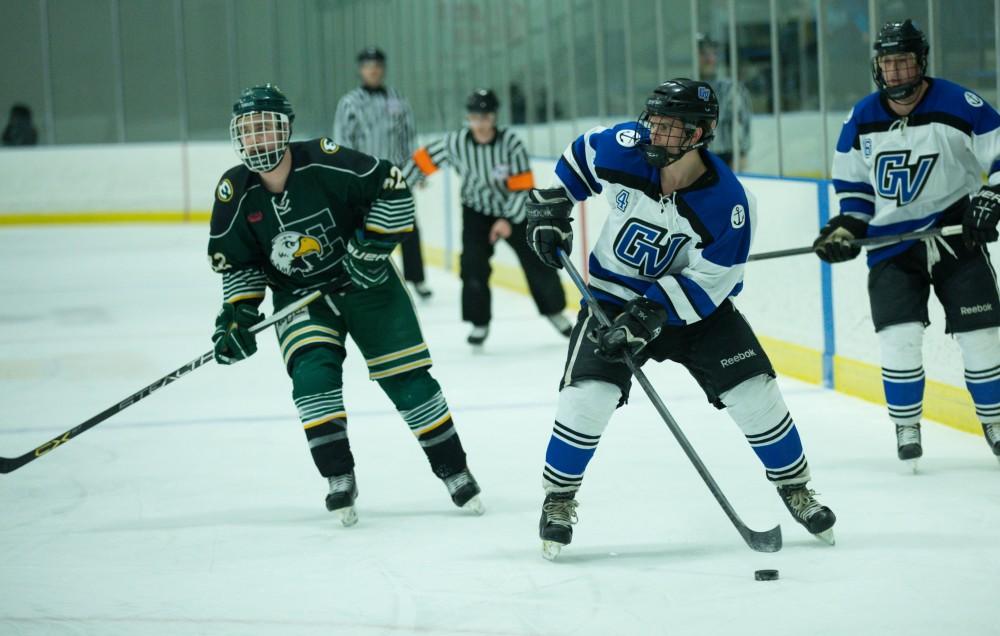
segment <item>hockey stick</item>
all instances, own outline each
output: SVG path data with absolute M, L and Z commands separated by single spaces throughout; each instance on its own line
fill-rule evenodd
M 903 233 L 895 235 L 888 235 L 876 237 L 868 237 L 849 241 L 850 244 L 865 247 L 881 247 L 895 244 L 903 241 L 924 239 L 939 236 L 950 236 L 962 234 L 962 225 L 953 225 Z M 754 254 L 749 256 L 747 260 L 752 261 L 764 260 L 789 256 L 814 253 L 815 249 L 811 246 Z
M 46 442 L 33 450 L 14 458 L 0 457 L 0 474 L 10 473 L 62 445 L 75 437 L 150 395 L 155 391 L 177 380 L 212 360 L 214 356 L 214 351 L 209 351 L 157 380 L 121 401 L 62 434 Z M 252 326 L 249 331 L 255 334 L 286 318 L 323 295 L 321 291 L 315 291 Z
M 625 363 L 642 388 L 713 495 L 749 547 L 757 552 L 775 552 L 781 549 L 782 539 L 780 525 L 763 532 L 750 529 L 741 520 L 702 461 L 699 457 L 645 375 L 629 355 L 625 355 Z M 560 249 L 559 257 L 565 269 L 583 296 L 591 310 L 601 325 L 607 327 L 612 326 L 610 321 L 585 284 L 567 255 Z

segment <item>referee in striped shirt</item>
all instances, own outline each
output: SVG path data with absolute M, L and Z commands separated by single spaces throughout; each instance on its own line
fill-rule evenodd
M 379 48 L 369 47 L 360 52 L 357 58 L 362 85 L 344 95 L 338 103 L 334 121 L 333 138 L 338 144 L 387 160 L 401 167 L 409 159 L 415 144 L 415 122 L 412 110 L 407 100 L 397 91 L 383 84 L 386 57 Z M 424 268 L 420 247 L 419 231 L 415 220 L 413 231 L 402 243 L 404 279 L 412 283 L 420 298 L 429 298 L 432 294 L 425 282 Z
M 488 283 L 491 272 L 490 261 L 496 240 L 504 238 L 515 252 L 524 271 L 532 296 L 539 311 L 566 337 L 573 327 L 562 313 L 566 305 L 566 298 L 557 271 L 544 265 L 527 244 L 524 204 L 527 194 L 534 184 L 527 153 L 521 141 L 509 130 L 497 127 L 496 118 L 499 102 L 493 91 L 480 89 L 474 92 L 466 101 L 468 126 L 418 149 L 402 171 L 409 184 L 418 183 L 444 165 L 450 164 L 460 174 L 463 215 L 461 268 L 462 287 L 462 319 L 474 325 L 467 342 L 480 346 L 486 339 L 491 318 L 491 297 Z

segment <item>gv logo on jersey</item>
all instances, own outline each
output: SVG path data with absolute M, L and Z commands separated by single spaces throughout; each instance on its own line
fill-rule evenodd
M 894 199 L 898 205 L 904 205 L 910 203 L 918 197 L 926 184 L 929 176 L 938 158 L 938 153 L 919 156 L 915 164 L 910 163 L 911 152 L 907 150 L 878 153 L 875 160 L 875 178 L 876 190 L 881 197 L 888 199 Z
M 668 230 L 645 222 L 633 219 L 623 227 L 615 241 L 614 253 L 620 261 L 637 269 L 641 275 L 652 278 L 656 278 L 667 270 L 683 246 L 690 241 L 690 237 L 684 234 L 676 234 L 670 235 Z

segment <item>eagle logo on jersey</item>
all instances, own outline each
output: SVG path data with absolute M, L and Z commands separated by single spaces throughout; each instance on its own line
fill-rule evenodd
M 313 271 L 313 264 L 306 260 L 307 256 L 315 254 L 321 258 L 323 251 L 321 244 L 316 238 L 293 231 L 285 231 L 275 236 L 272 242 L 270 260 L 277 270 L 286 275 L 290 275 L 294 272 L 307 273 Z
M 217 197 L 219 201 L 224 203 L 229 202 L 232 198 L 234 193 L 234 189 L 231 181 L 226 177 L 222 182 L 220 182 L 217 188 Z
M 930 174 L 938 158 L 938 153 L 919 156 L 914 164 L 910 163 L 911 151 L 907 150 L 880 152 L 875 159 L 875 183 L 877 193 L 882 197 L 888 199 L 894 199 L 899 206 L 905 205 L 915 200 L 920 194 L 927 183 Z
M 633 219 L 623 227 L 614 243 L 614 254 L 620 261 L 637 269 L 643 277 L 657 278 L 670 267 L 683 246 L 692 238 L 681 233 L 670 235 L 669 230 L 648 223 Z

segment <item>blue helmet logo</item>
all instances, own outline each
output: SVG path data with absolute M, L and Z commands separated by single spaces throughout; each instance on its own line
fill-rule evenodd
M 709 101 L 710 97 L 710 92 L 709 88 L 702 86 L 698 86 L 698 98 L 704 101 Z

